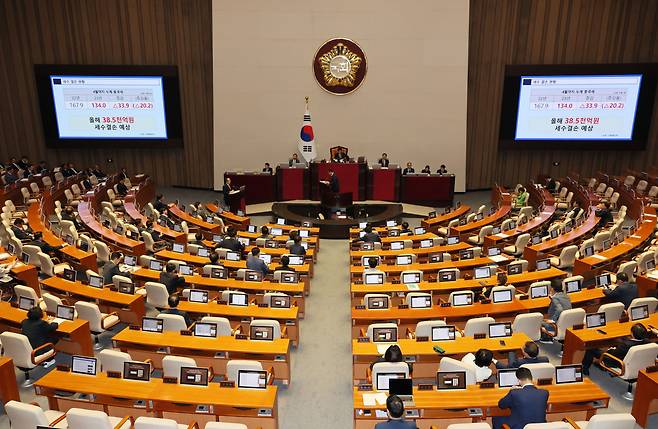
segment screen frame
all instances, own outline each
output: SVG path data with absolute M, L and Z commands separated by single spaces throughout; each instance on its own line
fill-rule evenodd
M 61 64 L 35 64 L 34 68 L 36 85 L 45 142 L 48 148 L 68 148 L 77 147 L 132 148 L 165 149 L 183 146 L 182 112 L 178 67 L 174 65 L 97 65 Z M 52 90 L 50 80 L 51 75 L 139 77 L 146 76 L 156 76 L 162 78 L 162 82 L 167 138 L 146 138 L 142 139 L 130 138 L 109 138 L 105 139 L 93 138 L 60 138 Z

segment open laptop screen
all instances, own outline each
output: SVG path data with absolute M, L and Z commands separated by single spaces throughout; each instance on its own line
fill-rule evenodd
M 582 365 L 563 365 L 555 367 L 556 375 L 555 380 L 556 384 L 574 383 L 583 381 L 582 369 Z

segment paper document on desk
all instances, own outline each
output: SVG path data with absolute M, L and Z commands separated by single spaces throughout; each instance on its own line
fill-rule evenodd
M 420 289 L 418 284 L 414 283 L 410 283 L 406 284 L 407 289 L 411 291 L 417 291 Z
M 375 406 L 376 404 L 376 398 L 377 394 L 367 393 L 365 393 L 361 396 L 363 396 L 363 400 L 364 406 L 368 407 L 371 406 Z
M 658 271 L 656 270 L 653 271 L 646 274 L 647 276 L 648 277 L 655 280 L 658 280 Z
M 380 405 L 385 405 L 387 400 L 387 396 L 386 393 L 382 392 L 380 392 L 374 395 L 375 397 L 376 402 Z
M 504 255 L 495 255 L 488 258 L 497 263 L 499 263 L 504 262 L 508 260 L 508 257 Z
M 596 254 L 595 254 L 591 256 L 593 258 L 604 261 L 605 260 L 609 259 L 608 258 L 604 256 Z

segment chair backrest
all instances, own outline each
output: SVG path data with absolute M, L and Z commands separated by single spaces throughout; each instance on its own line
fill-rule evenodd
M 513 266 L 520 265 L 521 267 L 522 272 L 526 272 L 528 269 L 528 261 L 524 259 L 520 259 L 510 262 L 508 266 Z
M 486 316 L 488 317 L 484 317 L 472 318 L 467 321 L 464 328 L 464 336 L 468 337 L 472 337 L 476 334 L 483 334 L 488 335 L 489 324 L 495 323 L 495 318 Z
M 263 298 L 263 302 L 268 305 L 269 308 L 271 305 L 272 299 L 275 297 L 284 297 L 288 296 L 287 294 L 280 292 L 268 292 L 264 294 Z M 282 271 L 277 271 L 280 272 Z
M 253 360 L 244 360 L 234 359 L 228 361 L 226 365 L 226 373 L 227 381 L 233 381 L 237 383 L 238 373 L 239 370 L 254 370 L 259 371 L 263 369 L 261 362 Z
M 658 304 L 658 299 L 651 297 L 639 297 L 641 298 L 636 298 L 630 303 L 628 310 L 629 315 L 631 310 L 631 308 L 643 305 L 647 305 L 648 307 L 649 314 L 654 313 Z
M 610 233 L 607 231 L 603 231 L 598 233 L 594 236 L 594 247 L 596 251 L 599 251 L 603 249 L 603 245 L 605 241 L 610 239 Z
M 158 259 L 154 257 L 149 255 L 140 255 L 138 259 L 138 262 L 139 266 L 148 268 L 150 265 L 150 261 Z
M 167 332 L 170 331 L 174 332 L 178 332 L 182 330 L 187 330 L 187 326 L 184 317 L 180 315 L 174 314 L 162 314 L 162 313 L 155 316 L 159 319 L 163 320 L 163 332 Z
M 66 418 L 69 429 L 86 429 L 90 428 L 99 429 L 114 429 L 107 414 L 102 411 L 76 408 L 70 408 L 66 414 Z
M 649 191 L 647 195 L 648 197 L 653 198 L 657 196 L 658 196 L 658 186 L 653 185 L 649 190 Z
M 42 252 L 37 253 L 40 263 L 40 267 L 42 272 L 49 276 L 55 276 L 54 267 L 54 263 L 49 255 Z
M 568 191 L 568 188 L 564 187 L 562 187 L 559 192 L 558 194 L 558 198 L 563 199 L 566 195 Z
M 655 257 L 653 249 L 648 251 L 642 252 L 636 259 L 638 270 L 642 272 L 646 271 L 646 265 L 649 261 L 653 261 Z
M 484 238 L 489 235 L 491 235 L 491 233 L 493 229 L 493 225 L 486 225 L 481 228 L 478 235 L 478 244 L 480 244 L 484 243 Z
M 647 368 L 647 367 L 655 365 L 655 361 L 658 354 L 658 344 L 654 343 L 632 346 L 623 360 L 625 368 L 624 372 L 620 377 L 625 380 L 633 380 L 637 379 L 639 371 Z
M 46 306 L 46 311 L 51 314 L 57 314 L 57 306 L 63 304 L 62 300 L 58 297 L 49 293 L 42 293 L 42 298 Z
M 423 281 L 423 271 L 419 270 L 405 270 L 401 272 L 400 277 L 401 281 L 404 281 L 405 279 L 405 275 L 418 275 L 419 277 L 419 281 Z
M 366 281 L 366 275 L 369 274 L 382 274 L 383 276 L 383 281 L 386 282 L 386 280 L 387 276 L 385 272 L 377 269 L 373 270 L 366 271 L 365 269 L 362 275 L 362 280 L 364 284 Z
M 2 344 L 4 356 L 11 358 L 16 367 L 30 369 L 36 366 L 32 363 L 31 354 L 33 350 L 27 337 L 21 334 L 6 331 L 0 334 L 0 343 Z
M 244 298 L 245 302 L 248 302 L 248 296 L 245 292 L 241 291 L 233 290 L 223 290 L 221 293 L 222 300 L 225 301 L 230 304 L 229 300 L 230 294 L 237 294 L 244 295 Z
M 605 313 L 605 317 L 606 323 L 613 321 L 618 321 L 622 315 L 624 311 L 624 304 L 620 302 L 616 302 L 610 303 L 600 305 L 597 312 L 601 312 Z
M 515 221 L 512 219 L 507 219 L 503 221 L 501 225 L 501 230 L 504 231 L 510 229 L 510 225 Z
M 43 183 L 45 187 L 49 188 L 53 186 L 53 184 L 51 178 L 48 176 L 46 176 L 42 178 L 42 183 Z
M 215 323 L 217 326 L 217 337 L 226 336 L 232 336 L 232 329 L 230 323 L 228 319 L 224 317 L 210 316 L 203 316 L 200 321 L 208 323 Z
M 548 363 L 534 363 L 530 364 L 524 364 L 520 367 L 525 367 L 531 371 L 533 380 L 544 379 L 553 379 L 555 372 L 555 365 Z
M 255 326 L 258 327 L 273 327 L 273 339 L 281 339 L 281 329 L 280 324 L 277 320 L 259 319 L 253 319 L 250 324 L 250 328 Z
M 224 267 L 220 265 L 207 264 L 202 267 L 202 271 L 203 275 L 209 276 L 212 272 L 213 269 L 223 269 Z
M 596 414 L 590 418 L 587 425 L 587 429 L 634 429 L 636 421 L 632 414 L 624 413 L 614 413 L 612 414 Z
M 570 245 L 563 248 L 559 256 L 559 267 L 566 267 L 573 266 L 576 258 L 576 255 L 578 251 L 578 247 L 575 245 Z
M 497 285 L 499 286 L 494 286 L 491 290 L 491 296 L 493 297 L 494 293 L 497 292 L 510 290 L 511 292 L 512 299 L 514 299 L 516 293 L 516 289 L 514 285 Z
M 15 285 L 14 288 L 14 292 L 17 298 L 17 302 L 20 297 L 24 297 L 28 298 L 33 299 L 35 303 L 39 303 L 39 298 L 36 293 L 34 289 L 30 287 L 22 285 Z
M 173 356 L 169 355 L 162 358 L 163 377 L 174 377 L 178 379 L 180 378 L 180 371 L 182 367 L 197 367 L 196 361 L 192 358 L 179 356 Z
M 439 371 L 444 372 L 464 371 L 466 374 L 466 385 L 472 385 L 476 384 L 476 377 L 475 366 L 450 357 L 442 357 L 439 363 Z
M 163 418 L 148 417 L 142 416 L 136 419 L 134 423 L 134 429 L 178 429 L 178 424 L 175 420 Z
M 541 328 L 544 314 L 537 312 L 530 313 L 518 314 L 515 318 L 512 324 L 512 332 L 520 332 L 524 333 L 534 341 L 538 341 L 541 336 Z
M 440 326 L 445 326 L 446 322 L 443 320 L 425 320 L 417 323 L 415 331 L 415 337 L 425 337 L 432 338 L 432 328 Z
M 442 269 L 438 271 L 438 273 L 439 277 L 440 277 L 442 273 L 453 272 L 455 272 L 455 278 L 458 279 L 461 277 L 460 272 L 461 271 L 457 268 L 445 268 L 447 269 Z
M 49 427 L 49 422 L 43 410 L 39 406 L 12 400 L 5 404 L 5 409 L 9 419 L 11 428 L 20 429 L 35 428 L 39 426 Z
M 648 182 L 645 180 L 640 180 L 637 185 L 636 190 L 640 192 L 641 192 L 645 191 L 648 185 Z
M 106 372 L 111 371 L 123 373 L 124 363 L 133 361 L 129 353 L 122 352 L 118 350 L 108 349 L 104 349 L 99 352 L 99 356 L 101 371 Z
M 378 267 L 381 263 L 381 255 L 371 254 L 369 255 L 363 255 L 361 258 L 361 265 L 365 267 L 369 266 L 368 262 L 371 258 L 375 258 L 377 261 L 377 265 Z
M 522 252 L 528 243 L 531 237 L 529 233 L 525 233 L 518 236 L 516 241 L 515 243 L 515 247 L 517 252 Z
M 637 268 L 637 262 L 633 261 L 628 261 L 623 263 L 618 267 L 617 274 L 622 273 L 622 272 L 626 274 L 631 282 L 635 281 L 635 272 Z
M 94 243 L 94 247 L 96 251 L 98 261 L 103 262 L 108 262 L 111 254 L 110 250 L 106 243 L 103 242 L 99 240 L 95 240 Z
M 604 193 L 604 195 L 603 193 L 604 198 L 610 198 L 614 192 L 614 188 L 612 187 L 608 187 Z
M 555 338 L 558 340 L 563 340 L 567 329 L 571 328 L 575 325 L 583 324 L 584 322 L 586 313 L 584 309 L 580 308 L 571 309 L 562 311 L 557 321 L 557 333 Z
M 406 294 L 405 299 L 405 304 L 411 306 L 412 298 L 419 298 L 417 297 L 429 298 L 431 303 L 432 296 L 430 293 L 420 292 L 410 292 Z
M 475 213 L 469 213 L 466 218 L 466 222 L 469 223 L 473 222 L 476 218 L 477 214 Z
M 389 389 L 384 389 L 380 386 L 378 386 L 378 374 L 395 373 L 403 373 L 405 378 L 409 378 L 409 365 L 405 362 L 378 362 L 373 365 L 372 370 L 372 382 L 374 390 L 387 390 Z
M 79 318 L 88 321 L 92 332 L 103 332 L 104 330 L 102 326 L 102 315 L 99 308 L 95 303 L 91 303 L 82 301 L 77 301 L 74 306 Z
M 145 287 L 147 295 L 147 303 L 155 307 L 159 308 L 163 308 L 168 306 L 169 293 L 165 285 L 161 283 L 157 282 L 146 282 Z

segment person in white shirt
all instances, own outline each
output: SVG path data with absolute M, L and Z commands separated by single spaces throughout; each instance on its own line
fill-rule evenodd
M 471 353 L 464 356 L 461 361 L 464 363 L 468 363 L 474 365 L 476 377 L 476 382 L 480 383 L 481 382 L 486 381 L 493 376 L 493 368 L 495 368 L 495 361 L 493 358 L 493 352 L 487 349 L 479 349 L 475 354 Z

